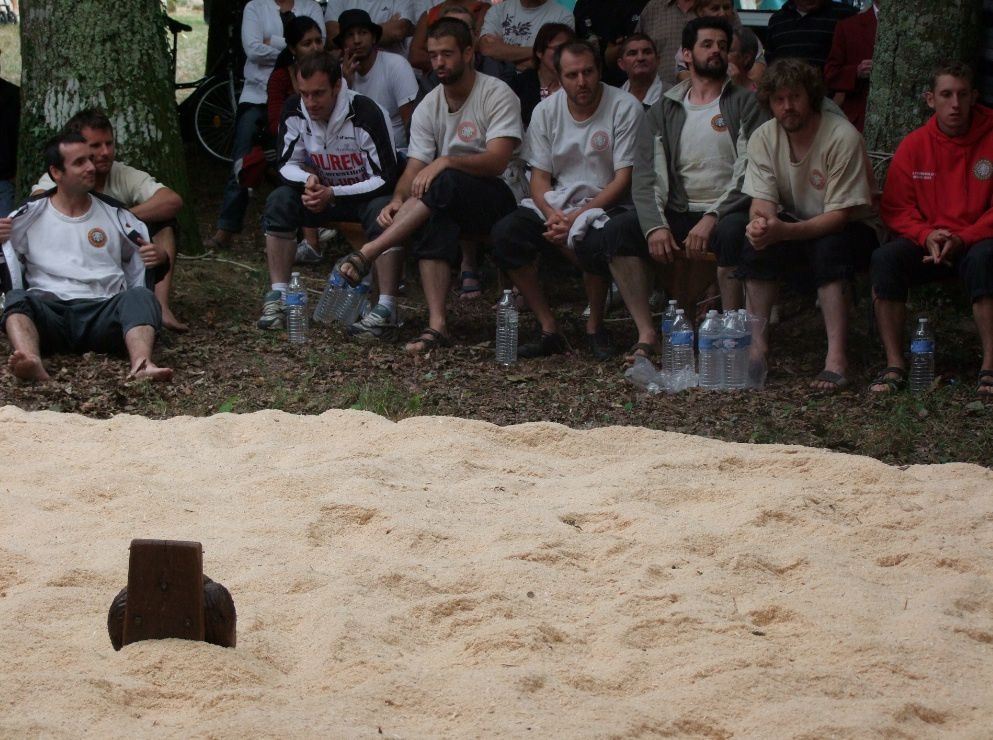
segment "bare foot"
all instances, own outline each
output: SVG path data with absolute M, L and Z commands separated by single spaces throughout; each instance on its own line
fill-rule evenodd
M 128 377 L 129 379 L 142 380 L 146 380 L 156 382 L 168 382 L 172 379 L 174 372 L 171 368 L 164 368 L 156 366 L 149 360 L 145 359 L 140 362 L 133 368 Z
M 49 380 L 50 377 L 44 368 L 41 359 L 38 355 L 29 354 L 20 350 L 15 350 L 10 356 L 8 360 L 8 365 L 12 373 L 21 380 L 41 382 Z
M 189 330 L 189 326 L 186 324 L 179 321 L 171 311 L 171 310 L 163 306 L 162 311 L 162 323 L 163 327 L 177 333 L 184 333 Z

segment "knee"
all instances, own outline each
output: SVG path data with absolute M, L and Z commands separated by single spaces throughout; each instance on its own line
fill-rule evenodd
M 462 175 L 455 169 L 445 169 L 434 178 L 428 187 L 422 199 L 425 204 L 433 210 L 446 208 L 453 202 L 455 195 L 459 188 Z
M 263 228 L 267 235 L 291 238 L 295 235 L 296 229 L 299 225 L 300 217 L 298 212 L 301 205 L 299 193 L 293 188 L 285 184 L 274 189 L 267 198 L 263 211 Z

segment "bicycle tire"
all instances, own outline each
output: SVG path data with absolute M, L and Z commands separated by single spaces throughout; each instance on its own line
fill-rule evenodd
M 232 80 L 225 77 L 207 83 L 201 92 L 196 93 L 198 97 L 194 115 L 194 128 L 197 140 L 201 148 L 209 155 L 222 162 L 231 163 L 237 107 L 237 102 L 243 86 L 243 80 Z

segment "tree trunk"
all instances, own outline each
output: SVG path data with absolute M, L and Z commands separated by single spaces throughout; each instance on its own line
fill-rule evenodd
M 182 196 L 186 205 L 180 213 L 180 246 L 183 251 L 199 251 L 201 244 L 192 208 L 184 152 L 180 139 L 161 0 L 87 0 L 81 3 L 64 0 L 23 0 L 21 17 L 22 87 L 22 109 L 18 162 L 19 192 L 26 192 L 43 171 L 42 152 L 45 141 L 60 130 L 72 115 L 87 107 L 98 107 L 107 114 L 113 123 L 117 147 L 117 160 L 146 171 Z
M 926 121 L 930 113 L 923 99 L 933 67 L 942 62 L 957 60 L 965 61 L 976 69 L 981 31 L 980 22 L 981 0 L 887 0 L 881 4 L 866 118 L 865 137 L 871 151 L 892 153 L 906 134 Z

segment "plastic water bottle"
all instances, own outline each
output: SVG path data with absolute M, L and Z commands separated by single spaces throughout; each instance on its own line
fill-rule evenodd
M 699 386 L 708 390 L 720 390 L 723 360 L 722 344 L 723 340 L 723 323 L 716 309 L 710 309 L 700 327 L 699 338 Z
M 495 353 L 497 363 L 504 366 L 510 365 L 517 361 L 519 314 L 515 302 L 512 290 L 504 290 L 497 307 Z
M 661 370 L 665 372 L 671 372 L 673 368 L 672 357 L 672 345 L 671 341 L 672 325 L 676 318 L 677 304 L 677 300 L 669 300 L 668 305 L 663 315 L 660 326 L 661 341 L 662 345 L 661 356 Z
M 673 390 L 677 391 L 696 385 L 695 377 L 694 332 L 692 324 L 686 319 L 683 309 L 677 309 L 671 332 L 672 354 L 672 370 Z
M 343 298 L 348 287 L 347 282 L 338 270 L 336 265 L 329 276 L 323 292 L 314 313 L 314 320 L 324 324 L 331 324 L 334 320 L 338 305 Z
M 919 393 L 929 390 L 933 382 L 934 376 L 934 359 L 935 341 L 929 327 L 928 319 L 921 317 L 918 322 L 918 326 L 912 338 L 911 345 L 911 357 L 909 379 L 910 392 Z
M 308 326 L 307 315 L 307 296 L 306 289 L 302 284 L 299 272 L 293 272 L 285 295 L 286 323 L 289 341 L 296 344 L 306 343 Z
M 724 387 L 729 390 L 741 390 L 747 388 L 749 351 L 751 340 L 747 319 L 747 313 L 743 308 L 736 312 L 732 311 L 728 312 L 725 318 L 725 362 Z
M 368 273 L 357 285 L 348 287 L 336 308 L 335 315 L 335 321 L 345 327 L 349 326 L 360 318 L 368 302 L 371 289 L 372 274 Z

